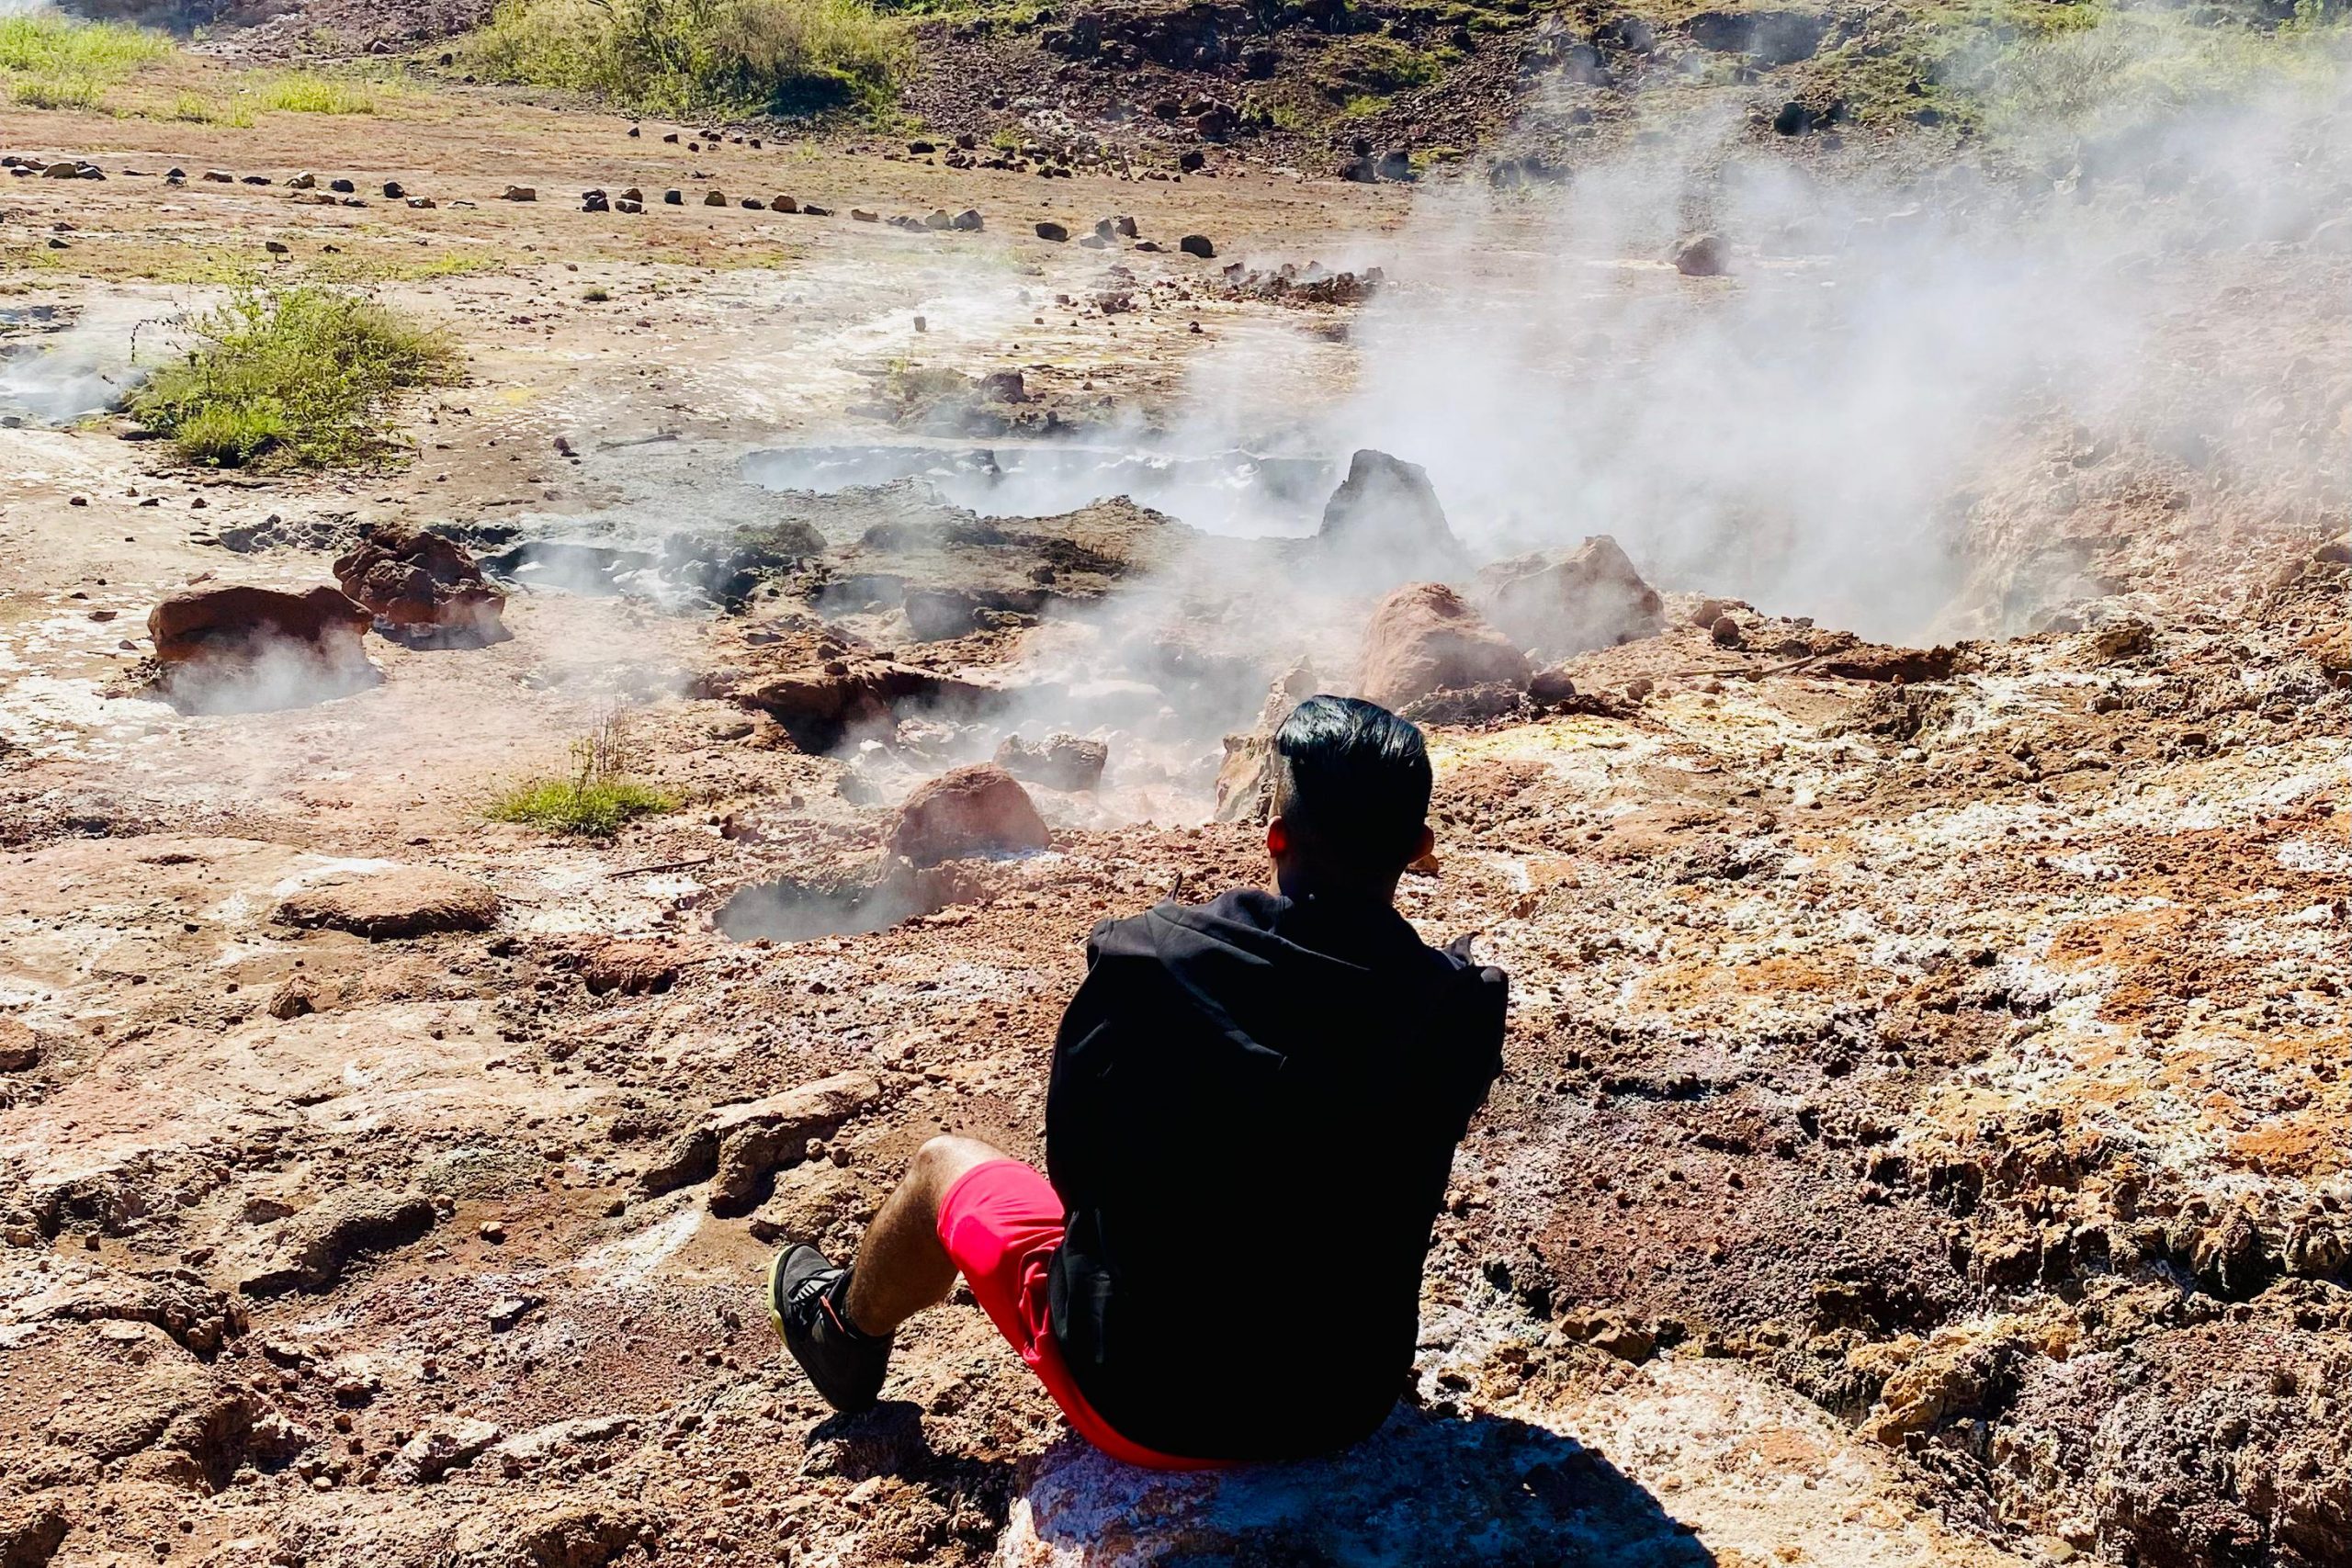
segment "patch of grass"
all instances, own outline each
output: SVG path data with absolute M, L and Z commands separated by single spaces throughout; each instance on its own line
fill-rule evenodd
M 1965 57 L 1950 62 L 1945 75 L 1976 101 L 1988 131 L 2023 142 L 2051 132 L 2088 135 L 2114 134 L 2202 104 L 2223 105 L 2282 87 L 2325 85 L 2342 67 L 2351 30 L 2340 4 L 2328 8 L 2308 0 L 2294 21 L 2273 28 L 2196 20 L 2177 11 L 2120 10 L 2100 13 L 2096 25 L 2046 30 L 1991 61 Z
M 159 368 L 131 402 L 131 413 L 141 423 L 169 435 L 185 459 L 211 467 L 325 467 L 364 460 L 389 448 L 390 406 L 405 389 L 453 383 L 458 377 L 458 355 L 441 333 L 418 326 L 361 294 L 312 283 L 242 285 L 225 304 L 193 323 L 198 344 L 180 360 Z
M 35 108 L 99 109 L 105 107 L 106 91 L 141 67 L 164 60 L 175 51 L 170 40 L 159 33 L 122 23 L 84 21 L 52 10 L 0 17 L 0 80 L 10 101 Z
M 490 80 L 595 94 L 639 113 L 795 111 L 855 102 L 876 110 L 888 102 L 911 56 L 900 28 L 878 17 L 865 0 L 501 0 L 491 22 L 462 43 L 458 52 L 463 68 Z
M 1365 36 L 1335 40 L 1317 60 L 1314 75 L 1318 85 L 1332 100 L 1342 103 L 1367 96 L 1387 96 L 1403 90 L 1432 84 L 1442 74 L 1442 62 L 1436 53 L 1414 48 L 1388 36 Z
M 10 96 L 13 101 L 28 107 L 45 109 L 98 109 L 104 107 L 106 85 L 88 76 L 37 76 L 19 79 L 10 83 Z
M 261 111 L 341 115 L 372 115 L 378 111 L 378 94 L 385 85 L 298 70 L 271 74 L 238 95 Z
M 609 301 L 611 298 L 610 291 L 601 286 L 593 286 L 582 292 L 582 300 L 587 303 L 601 303 Z
M 679 802 L 670 794 L 632 776 L 638 751 L 622 716 L 616 712 L 599 716 L 587 732 L 571 744 L 572 770 L 567 776 L 533 778 L 516 783 L 496 795 L 485 811 L 491 820 L 529 825 L 567 835 L 610 838 L 628 820 L 673 809 Z

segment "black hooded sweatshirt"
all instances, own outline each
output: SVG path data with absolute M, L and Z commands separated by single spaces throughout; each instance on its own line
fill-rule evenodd
M 1344 1448 L 1377 1428 L 1404 1388 L 1416 1346 L 1420 1271 L 1456 1146 L 1499 1068 L 1508 983 L 1500 971 L 1469 964 L 1466 940 L 1441 953 L 1385 904 L 1287 898 L 1249 889 L 1198 906 L 1168 905 L 1096 927 L 1089 942 L 1089 975 L 1067 1010 L 1057 1037 L 1046 1114 L 1047 1172 L 1069 1213 L 1050 1275 L 1051 1325 L 1081 1393 L 1128 1440 L 1175 1457 L 1236 1460 L 1294 1458 Z

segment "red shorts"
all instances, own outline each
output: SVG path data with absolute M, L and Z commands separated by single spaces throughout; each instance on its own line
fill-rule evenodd
M 1161 1454 L 1131 1442 L 1115 1432 L 1081 1394 L 1050 1330 L 1048 1288 L 1049 1261 L 1063 1239 L 1065 1210 L 1046 1177 L 1018 1160 L 990 1160 L 968 1170 L 952 1185 L 941 1201 L 936 1229 L 942 1244 L 967 1281 L 979 1305 L 1041 1382 L 1077 1434 L 1114 1460 L 1156 1470 L 1222 1469 L 1228 1461 L 1191 1460 Z

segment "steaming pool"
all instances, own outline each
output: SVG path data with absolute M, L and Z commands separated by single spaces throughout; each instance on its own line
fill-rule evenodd
M 974 446 L 847 444 L 761 450 L 745 456 L 739 469 L 745 482 L 775 490 L 828 494 L 914 479 L 929 485 L 943 501 L 986 517 L 1049 516 L 1076 510 L 1100 500 L 1122 496 L 1210 533 L 1248 536 L 1304 535 L 1313 531 L 1328 497 L 1345 471 L 1345 461 L 1323 457 L 1263 456 L 1237 449 L 1200 456 L 1067 442 L 1037 442 Z

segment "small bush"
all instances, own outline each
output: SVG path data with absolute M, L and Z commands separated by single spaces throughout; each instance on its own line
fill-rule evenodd
M 874 106 L 887 102 L 908 59 L 900 29 L 878 17 L 865 0 L 502 0 L 490 23 L 461 46 L 465 69 L 488 79 L 601 95 L 640 113 L 804 108 L 847 98 Z
M 621 715 L 601 715 L 571 748 L 574 766 L 571 776 L 536 778 L 514 784 L 493 799 L 486 812 L 492 820 L 526 824 L 573 836 L 611 837 L 628 820 L 673 809 L 677 803 L 670 794 L 630 776 L 637 751 Z
M 364 459 L 387 447 L 390 408 L 400 392 L 458 379 L 458 356 L 444 337 L 355 292 L 309 285 L 244 285 L 223 306 L 193 324 L 198 343 L 180 361 L 161 367 L 134 399 L 130 412 L 142 423 L 171 436 L 185 459 L 212 466 L 243 468 L 265 458 L 285 466 L 320 467 Z
M 592 286 L 583 291 L 582 298 L 582 301 L 588 303 L 601 303 L 609 301 L 611 298 L 609 291 L 602 286 Z

